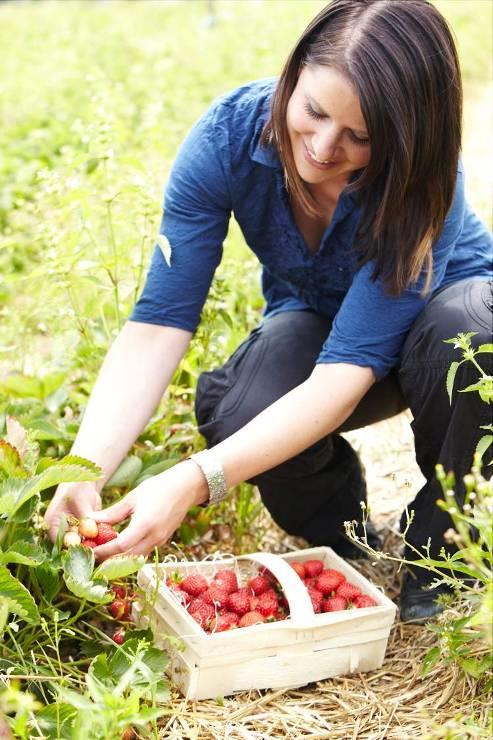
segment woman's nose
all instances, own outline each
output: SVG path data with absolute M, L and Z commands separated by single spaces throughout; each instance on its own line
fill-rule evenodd
M 322 161 L 330 160 L 334 155 L 339 143 L 340 133 L 333 124 L 332 124 L 313 136 L 312 141 L 312 150 L 316 158 Z

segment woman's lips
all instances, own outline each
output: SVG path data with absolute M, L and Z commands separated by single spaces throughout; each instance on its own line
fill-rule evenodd
M 327 162 L 322 163 L 314 159 L 311 155 L 309 149 L 303 141 L 303 147 L 305 159 L 310 165 L 318 169 L 327 170 L 339 163 L 331 160 Z

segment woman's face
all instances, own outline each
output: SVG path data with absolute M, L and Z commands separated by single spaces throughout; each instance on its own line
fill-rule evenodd
M 356 91 L 348 79 L 332 67 L 308 65 L 302 69 L 287 108 L 287 123 L 295 164 L 299 175 L 306 183 L 319 187 L 323 191 L 324 184 L 347 182 L 352 172 L 366 166 L 370 158 L 370 145 L 367 130 Z

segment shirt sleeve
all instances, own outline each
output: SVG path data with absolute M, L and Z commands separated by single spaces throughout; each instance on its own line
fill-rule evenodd
M 185 329 L 193 332 L 197 328 L 214 273 L 222 257 L 222 245 L 227 232 L 231 210 L 231 201 L 229 185 L 230 170 L 226 120 L 220 103 L 216 103 L 193 127 L 181 147 L 174 163 L 166 189 L 160 233 L 165 236 L 170 248 L 169 265 L 160 247 L 156 244 L 143 291 L 130 316 L 129 320 Z
M 374 268 L 373 262 L 366 263 L 357 273 L 336 315 L 329 335 L 318 358 L 317 363 L 347 363 L 372 368 L 377 380 L 381 379 L 396 365 L 407 334 L 418 315 L 442 283 L 447 266 L 463 227 L 465 208 L 463 171 L 459 169 L 453 203 L 446 218 L 442 232 L 433 246 L 433 269 L 431 289 L 425 297 L 420 294 L 426 277 L 424 273 L 397 298 L 388 295 L 380 278 L 374 281 L 370 278 Z

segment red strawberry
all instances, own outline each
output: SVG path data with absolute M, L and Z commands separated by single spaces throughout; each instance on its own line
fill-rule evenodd
M 327 599 L 323 601 L 322 606 L 322 612 L 330 612 L 342 610 L 346 610 L 346 600 L 339 596 L 334 596 Z
M 317 578 L 316 587 L 322 594 L 326 596 L 334 592 L 344 581 L 344 576 L 341 581 L 341 575 L 336 571 L 327 570 L 322 572 L 322 574 Z
M 206 629 L 215 617 L 215 611 L 213 606 L 202 601 L 201 603 L 193 613 L 192 618 L 204 629 Z
M 85 539 L 82 543 L 83 546 L 85 547 L 94 548 L 97 546 L 97 542 L 95 540 L 91 539 Z
M 192 596 L 198 596 L 204 592 L 208 588 L 208 584 L 206 579 L 202 575 L 195 574 L 186 577 L 180 584 L 180 588 Z
M 238 583 L 236 574 L 231 570 L 226 569 L 217 572 L 213 579 L 214 583 L 223 587 L 227 589 L 228 593 L 232 593 L 238 591 Z
M 203 592 L 201 596 L 204 602 L 215 605 L 219 608 L 225 606 L 229 595 L 228 591 L 225 587 L 220 585 L 212 584 L 207 590 Z
M 268 590 L 271 586 L 271 582 L 266 576 L 258 575 L 248 580 L 248 587 L 250 587 L 255 595 L 259 596 Z
M 348 601 L 354 601 L 357 597 L 361 595 L 361 591 L 357 587 L 350 583 L 345 581 L 337 588 L 336 595 L 344 598 Z
M 121 630 L 117 630 L 113 635 L 112 638 L 115 643 L 119 645 L 123 644 L 125 637 L 125 631 L 120 629 Z
M 290 564 L 291 566 L 302 580 L 304 580 L 306 576 L 306 572 L 305 568 L 303 564 L 298 562 L 291 562 Z
M 239 627 L 246 627 L 265 622 L 264 616 L 257 611 L 249 611 L 240 618 L 239 623 Z
M 309 595 L 312 603 L 313 609 L 315 613 L 321 613 L 321 608 L 323 597 L 321 593 L 310 585 L 307 589 Z
M 115 599 L 110 605 L 110 611 L 113 617 L 114 618 L 123 621 L 128 621 L 130 617 L 130 603 L 124 599 Z
M 261 613 L 265 617 L 271 616 L 277 612 L 279 607 L 277 595 L 273 591 L 269 591 L 260 595 L 257 607 L 257 611 Z
M 196 597 L 198 598 L 192 598 L 187 608 L 188 608 L 189 613 L 192 614 L 200 608 L 204 603 L 204 602 L 201 597 Z
M 231 594 L 229 594 L 227 602 L 227 607 L 232 611 L 240 616 L 242 616 L 250 610 L 250 600 L 251 594 L 249 589 L 243 588 Z
M 126 588 L 120 586 L 114 585 L 111 588 L 112 592 L 115 594 L 115 598 L 120 599 L 125 599 L 127 595 Z
M 232 612 L 224 612 L 226 613 L 217 616 L 211 623 L 211 632 L 220 632 L 225 631 L 237 626 L 239 619 L 238 615 Z
M 98 532 L 95 538 L 96 545 L 102 545 L 116 538 L 118 534 L 110 524 L 104 522 L 98 523 Z
M 192 597 L 186 592 L 180 589 L 179 583 L 172 583 L 168 587 L 174 594 L 178 599 L 182 605 L 187 605 L 191 603 Z
M 364 608 L 369 607 L 378 606 L 378 603 L 371 597 L 365 594 L 361 594 L 355 598 L 354 603 L 357 608 Z
M 306 578 L 312 578 L 316 576 L 320 575 L 323 569 L 323 561 L 316 559 L 318 560 L 308 560 L 303 563 L 305 570 Z
M 250 611 L 255 611 L 257 608 L 259 600 L 259 597 L 252 595 L 249 597 L 249 601 Z

